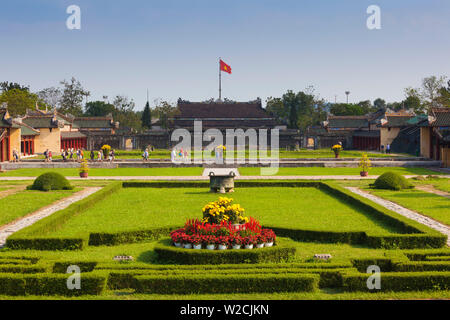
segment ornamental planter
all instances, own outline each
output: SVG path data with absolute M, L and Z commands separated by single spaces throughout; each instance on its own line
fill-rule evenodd
M 206 249 L 211 250 L 215 250 L 215 245 L 213 244 L 208 244 L 206 247 Z
M 256 244 L 256 248 L 263 248 L 264 247 L 264 243 L 260 243 L 262 244 Z
M 214 175 L 213 171 L 212 173 L 211 171 L 209 175 L 210 179 L 210 190 L 211 192 L 228 193 L 234 192 L 234 180 L 235 174 L 232 170 L 228 175 Z
M 232 248 L 237 250 L 241 248 L 241 245 L 233 245 Z
M 339 158 L 339 154 L 335 154 L 335 157 L 336 159 Z
M 80 172 L 79 174 L 81 178 L 88 178 L 88 172 Z
M 273 246 L 273 242 L 267 242 L 269 243 L 265 243 L 265 247 L 272 247 Z
M 245 230 L 246 228 L 245 229 L 245 224 L 232 224 L 232 226 L 234 229 L 235 230 Z
M 245 245 L 245 249 L 253 249 L 253 244 L 249 244 L 251 245 Z
M 218 246 L 218 250 L 225 250 L 228 248 L 226 247 L 228 246 L 219 244 Z
M 368 172 L 366 171 L 361 171 L 360 174 L 361 177 L 367 177 L 368 176 Z
M 179 247 L 178 248 L 182 247 L 182 244 L 180 243 L 174 243 L 175 247 Z
M 200 244 L 194 244 L 193 247 L 193 249 L 198 250 L 202 248 L 202 245 Z
M 187 249 L 192 249 L 192 244 L 190 243 L 186 243 L 185 245 L 184 243 L 184 248 Z

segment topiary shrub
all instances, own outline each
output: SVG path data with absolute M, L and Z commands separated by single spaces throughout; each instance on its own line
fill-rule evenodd
M 401 175 L 393 172 L 386 172 L 376 179 L 376 181 L 371 186 L 377 189 L 381 189 L 398 190 L 404 189 L 413 188 L 413 185 L 405 178 Z
M 38 190 L 42 191 L 59 190 L 72 190 L 73 188 L 65 177 L 58 173 L 54 172 L 48 172 L 41 175 L 36 179 L 32 185 L 27 187 L 28 190 Z

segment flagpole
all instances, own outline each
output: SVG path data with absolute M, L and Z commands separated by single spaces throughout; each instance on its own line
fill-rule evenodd
M 219 101 L 221 101 L 221 73 L 220 62 L 221 58 L 219 56 Z

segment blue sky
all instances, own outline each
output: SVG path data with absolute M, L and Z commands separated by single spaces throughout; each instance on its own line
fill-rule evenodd
M 354 102 L 381 97 L 389 101 L 402 100 L 404 87 L 419 86 L 421 78 L 431 75 L 450 75 L 450 0 L 343 0 L 339 1 L 319 0 L 145 0 L 81 0 L 16 0 L 1 2 L 0 11 L 0 81 L 13 81 L 29 85 L 33 91 L 58 84 L 60 80 L 75 76 L 92 94 L 90 100 L 101 99 L 103 95 L 124 94 L 135 100 L 138 110 L 144 107 L 148 87 L 151 100 L 159 98 L 175 102 L 178 97 L 196 101 L 218 96 L 218 56 L 233 68 L 233 75 L 223 74 L 223 97 L 243 101 L 281 95 L 288 89 L 299 91 L 312 84 L 319 95 L 329 101 L 345 101 L 345 90 L 351 90 L 350 100 Z M 66 25 L 66 9 L 71 3 L 81 7 L 81 30 L 67 30 Z M 366 26 L 367 7 L 372 4 L 380 6 L 382 30 L 368 30 Z

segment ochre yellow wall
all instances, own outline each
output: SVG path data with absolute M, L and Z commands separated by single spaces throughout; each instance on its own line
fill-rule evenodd
M 14 148 L 20 155 L 21 147 L 21 129 L 19 128 L 10 128 L 10 152 L 9 157 L 11 161 L 13 158 L 13 152 Z
M 430 128 L 428 127 L 421 127 L 420 132 L 420 152 L 421 156 L 426 157 L 428 158 L 430 154 Z
M 60 154 L 61 150 L 60 132 L 60 128 L 52 128 L 51 133 L 49 128 L 39 128 L 40 134 L 35 137 L 35 153 L 39 153 L 41 154 L 46 150 L 52 151 L 52 154 Z
M 442 147 L 441 150 L 441 158 L 443 165 L 443 167 L 447 167 L 446 168 L 450 167 L 450 148 L 447 147 L 447 148 Z
M 384 146 L 384 150 L 386 150 L 387 143 L 388 144 L 392 144 L 392 142 L 398 135 L 400 131 L 400 128 L 390 128 L 390 130 L 387 128 L 380 128 L 380 146 L 382 145 Z

